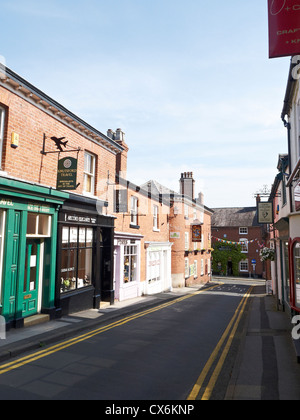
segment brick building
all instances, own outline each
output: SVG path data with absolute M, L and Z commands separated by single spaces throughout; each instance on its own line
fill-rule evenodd
M 129 150 L 122 129 L 110 130 L 103 134 L 9 69 L 2 66 L 0 72 L 0 315 L 4 316 L 8 327 L 23 327 L 33 315 L 50 319 L 89 308 L 99 308 L 102 301 L 113 303 L 115 299 L 122 300 L 138 296 L 169 290 L 173 287 L 210 281 L 211 254 L 210 221 L 212 211 L 203 205 L 203 197 L 194 200 L 194 181 L 191 173 L 182 174 L 179 194 L 166 189 L 162 191 L 158 184 L 151 181 L 142 186 L 137 186 L 127 180 L 127 155 Z
M 197 199 L 194 198 L 194 186 L 195 182 L 192 172 L 183 172 L 179 182 L 179 193 L 165 187 L 153 180 L 143 185 L 143 187 L 155 192 L 170 202 L 169 228 L 170 240 L 172 244 L 172 287 L 181 287 L 209 282 L 211 278 L 211 222 L 212 210 L 204 205 L 203 194 L 199 194 Z
M 238 207 L 236 208 L 213 208 L 212 225 L 212 243 L 219 241 L 225 243 L 239 243 L 242 247 L 242 252 L 245 257 L 239 264 L 239 275 L 247 277 L 258 277 L 265 278 L 265 264 L 260 261 L 259 252 L 267 237 L 264 225 L 259 224 L 257 220 L 257 207 Z M 232 275 L 232 263 L 229 258 L 227 265 L 225 275 Z
M 28 317 L 42 313 L 51 318 L 72 311 L 99 306 L 101 300 L 113 301 L 113 241 L 114 219 L 103 212 L 107 203 L 100 198 L 106 195 L 108 174 L 116 172 L 117 156 L 124 150 L 119 144 L 86 123 L 9 69 L 1 67 L 0 88 L 0 143 L 1 157 L 0 192 L 0 314 L 6 318 L 8 326 L 23 326 Z M 65 158 L 65 175 L 73 161 L 77 162 L 76 186 L 70 191 L 57 189 L 58 160 Z

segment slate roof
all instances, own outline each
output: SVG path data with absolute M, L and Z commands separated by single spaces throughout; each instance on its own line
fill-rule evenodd
M 256 207 L 233 207 L 231 208 L 214 208 L 212 209 L 214 212 L 212 216 L 212 227 L 248 227 L 261 226 L 257 221 L 257 211 Z

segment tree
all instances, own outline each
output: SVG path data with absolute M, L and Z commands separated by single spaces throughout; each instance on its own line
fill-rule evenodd
M 222 275 L 226 275 L 227 273 L 228 262 L 231 261 L 232 263 L 232 269 L 234 277 L 239 275 L 239 262 L 243 260 L 245 257 L 241 250 L 241 245 L 217 242 L 213 244 L 213 260 L 212 262 L 213 272 Z

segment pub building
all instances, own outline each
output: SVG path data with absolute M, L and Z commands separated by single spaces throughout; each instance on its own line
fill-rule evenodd
M 114 304 L 113 267 L 114 217 L 101 214 L 102 208 L 107 206 L 107 202 L 70 193 L 70 198 L 66 200 L 59 211 L 58 226 L 57 261 L 56 286 L 56 317 L 93 308 L 99 310 L 101 300 Z

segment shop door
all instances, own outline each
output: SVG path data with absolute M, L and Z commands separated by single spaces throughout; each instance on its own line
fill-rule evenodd
M 27 239 L 26 246 L 26 253 L 25 266 L 24 277 L 23 300 L 23 317 L 27 317 L 36 314 L 38 311 L 38 298 L 39 280 L 40 272 L 42 272 L 40 253 L 41 244 L 40 240 L 34 239 Z

